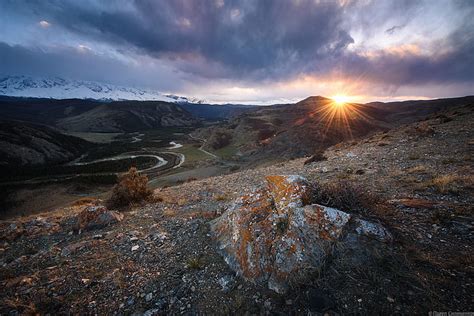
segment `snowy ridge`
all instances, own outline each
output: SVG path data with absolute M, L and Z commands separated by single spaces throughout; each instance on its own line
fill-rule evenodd
M 174 95 L 166 95 L 156 91 L 112 85 L 90 81 L 74 80 L 69 80 L 58 77 L 50 77 L 40 78 L 25 76 L 7 76 L 0 79 L 0 95 L 19 97 L 34 97 L 43 98 L 66 99 L 74 98 L 83 99 L 112 100 L 118 100 L 163 101 L 177 103 L 203 103 L 203 101 Z

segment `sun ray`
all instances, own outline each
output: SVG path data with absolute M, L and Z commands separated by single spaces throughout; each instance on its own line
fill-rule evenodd
M 361 105 L 353 103 L 350 103 L 351 97 L 343 94 L 339 94 L 324 102 L 313 109 L 309 114 L 307 118 L 323 125 L 322 136 L 324 140 L 327 137 L 329 133 L 342 133 L 351 138 L 353 138 L 353 132 L 355 121 L 370 121 L 371 117 L 363 109 Z

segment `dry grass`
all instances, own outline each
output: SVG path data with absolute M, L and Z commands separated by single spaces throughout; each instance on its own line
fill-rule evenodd
M 204 265 L 204 264 L 203 260 L 199 257 L 192 257 L 194 258 L 189 258 L 186 263 L 186 267 L 190 269 L 199 270 L 203 269 Z
M 324 150 L 319 150 L 313 155 L 311 157 L 304 161 L 304 165 L 310 164 L 314 162 L 323 161 L 328 159 L 324 156 Z
M 95 198 L 84 197 L 84 198 L 79 199 L 75 201 L 70 205 L 73 206 L 83 206 L 89 204 L 97 204 L 98 202 L 99 201 Z
M 150 201 L 153 196 L 153 191 L 147 187 L 148 180 L 147 176 L 139 174 L 138 170 L 133 166 L 128 172 L 124 174 L 119 177 L 119 183 L 115 185 L 112 191 L 110 198 L 106 201 L 106 205 L 111 208 L 127 207 L 134 204 L 141 203 L 146 201 Z
M 444 175 L 435 177 L 430 180 L 426 181 L 421 184 L 422 188 L 432 188 L 439 193 L 445 194 L 447 193 L 451 193 L 455 194 L 465 190 L 472 190 L 474 183 L 474 176 L 470 175 L 466 176 L 462 176 L 453 174 L 449 175 Z
M 433 128 L 427 123 L 429 122 L 422 122 L 416 125 L 417 126 L 410 127 L 404 131 L 408 134 L 414 136 L 430 136 L 434 134 L 435 132 Z
M 369 215 L 373 215 L 377 206 L 381 201 L 376 197 L 368 192 L 364 191 L 361 186 L 355 185 L 348 181 L 340 180 L 322 184 L 314 184 L 313 189 L 312 203 L 321 204 L 327 206 L 332 207 L 351 213 L 356 213 Z
M 218 194 L 214 196 L 215 201 L 226 201 L 230 200 L 230 198 L 228 194 Z
M 427 173 L 428 169 L 426 166 L 422 165 L 419 165 L 406 169 L 406 173 L 410 174 L 417 173 Z

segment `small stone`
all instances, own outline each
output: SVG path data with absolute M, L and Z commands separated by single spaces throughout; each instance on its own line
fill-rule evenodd
M 131 236 L 130 241 L 137 241 L 138 239 L 138 237 L 132 237 Z
M 113 211 L 108 210 L 105 206 L 88 206 L 79 213 L 76 218 L 76 230 L 93 229 L 102 228 L 109 225 L 122 221 L 124 215 L 120 213 Z
M 196 289 L 195 286 L 192 286 L 191 289 L 192 292 L 195 292 Z
M 234 277 L 230 275 L 228 275 L 221 277 L 218 281 L 218 282 L 221 286 L 223 291 L 225 292 L 229 292 L 232 288 L 234 284 Z
M 387 296 L 387 300 L 391 303 L 394 303 L 395 301 L 395 299 L 389 296 Z
M 160 309 L 152 309 L 145 311 L 143 315 L 144 316 L 152 316 L 157 315 L 160 311 Z
M 148 293 L 145 298 L 146 301 L 148 302 L 152 300 L 153 298 L 153 293 Z
M 140 247 L 138 245 L 134 245 L 133 247 L 132 245 L 131 251 L 137 251 Z
M 94 235 L 93 238 L 94 239 L 102 239 L 103 237 L 103 235 L 101 234 L 96 234 L 98 235 Z

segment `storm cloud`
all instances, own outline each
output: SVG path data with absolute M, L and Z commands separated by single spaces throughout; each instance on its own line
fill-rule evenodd
M 408 84 L 422 85 L 436 83 L 472 85 L 474 81 L 474 25 L 470 17 L 474 12 L 474 4 L 469 1 L 438 1 L 434 6 L 432 1 L 377 1 L 373 2 L 353 1 L 275 0 L 249 1 L 245 0 L 171 1 L 62 1 L 0 1 L 0 10 L 6 32 L 0 36 L 0 62 L 1 72 L 17 72 L 67 74 L 93 80 L 117 80 L 117 76 L 123 77 L 124 83 L 155 85 L 159 88 L 178 91 L 186 86 L 185 80 L 222 81 L 230 84 L 253 85 L 287 81 L 303 76 L 352 79 L 395 87 Z M 27 37 L 35 27 L 41 29 L 36 37 Z M 437 13 L 444 14 L 447 18 L 439 23 Z M 432 18 L 432 24 L 425 22 Z

